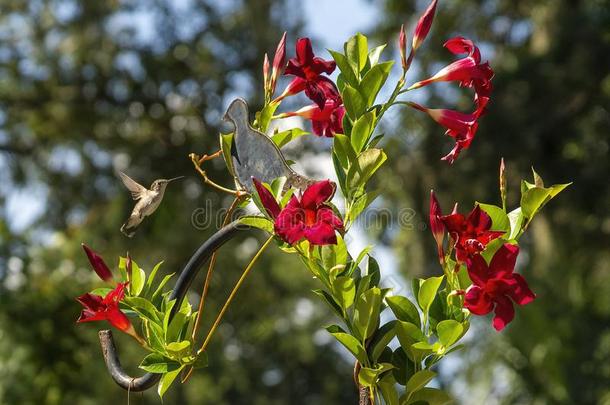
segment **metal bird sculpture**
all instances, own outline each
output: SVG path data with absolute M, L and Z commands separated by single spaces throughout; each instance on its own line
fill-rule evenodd
M 230 104 L 224 117 L 225 121 L 232 123 L 235 127 L 231 149 L 231 156 L 236 182 L 244 189 L 251 193 L 255 190 L 251 179 L 254 177 L 269 184 L 278 177 L 286 177 L 286 182 L 284 186 L 284 190 L 294 187 L 302 190 L 315 181 L 299 174 L 290 168 L 279 148 L 270 138 L 261 132 L 254 129 L 249 124 L 247 103 L 242 98 L 237 98 Z
M 133 199 L 137 202 L 126 222 L 122 226 L 120 231 L 128 237 L 133 237 L 136 228 L 146 216 L 153 214 L 160 204 L 163 198 L 166 187 L 172 181 L 180 179 L 185 176 L 181 176 L 170 179 L 157 179 L 151 185 L 150 189 L 148 189 L 138 183 L 123 172 L 118 172 L 123 183 L 131 193 Z

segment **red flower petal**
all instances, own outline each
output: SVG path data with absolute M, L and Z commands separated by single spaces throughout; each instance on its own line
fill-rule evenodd
M 490 263 L 490 272 L 493 277 L 503 277 L 512 274 L 514 269 L 519 250 L 518 246 L 507 243 L 500 247 L 494 255 Z
M 333 196 L 335 192 L 336 186 L 331 181 L 327 180 L 323 180 L 315 183 L 309 186 L 305 191 L 301 199 L 301 204 L 303 208 L 310 209 L 316 209 L 320 205 L 330 200 Z
M 472 313 L 476 315 L 484 315 L 489 313 L 493 308 L 493 303 L 480 287 L 473 285 L 467 290 L 465 296 L 464 307 L 468 309 Z
M 512 303 L 508 297 L 504 296 L 496 296 L 495 299 L 496 305 L 494 310 L 495 314 L 493 321 L 493 326 L 497 331 L 501 331 L 504 327 L 514 319 L 515 311 Z
M 519 305 L 525 305 L 533 301 L 536 297 L 535 293 L 531 291 L 525 279 L 518 273 L 513 274 L 513 279 L 515 280 L 516 284 L 513 289 L 509 290 L 509 294 L 512 299 Z
M 279 214 L 281 209 L 278 203 L 275 198 L 267 188 L 256 178 L 252 177 L 252 181 L 257 191 L 259 197 L 267 213 L 270 217 L 275 219 Z
M 443 221 L 439 218 L 443 215 L 438 201 L 435 195 L 433 189 L 431 192 L 429 214 L 430 228 L 437 245 L 437 249 L 439 258 L 442 261 L 444 257 L 443 247 L 443 243 L 445 231 L 445 227 Z
M 337 240 L 335 230 L 333 226 L 325 222 L 319 222 L 313 226 L 305 228 L 304 234 L 306 239 L 313 245 L 323 245 L 336 244 Z
M 317 216 L 317 221 L 328 223 L 336 229 L 342 229 L 344 225 L 341 219 L 337 216 L 335 214 L 331 208 L 325 206 L 318 209 Z
M 82 242 L 82 246 L 86 254 L 91 265 L 98 276 L 104 281 L 111 281 L 113 277 L 110 270 L 100 255 L 98 254 Z
M 467 270 L 470 277 L 474 284 L 482 287 L 488 282 L 490 274 L 489 273 L 489 269 L 484 259 L 481 255 L 477 254 L 467 261 Z
M 422 16 L 420 18 L 416 26 L 412 43 L 412 47 L 414 50 L 418 49 L 421 44 L 425 39 L 430 31 L 431 27 L 434 17 L 437 4 L 437 0 L 433 0 L 429 5 Z
M 88 293 L 86 293 L 76 298 L 78 302 L 80 302 L 84 307 L 95 311 L 103 308 L 103 302 L 102 297 Z
M 131 323 L 127 316 L 123 312 L 119 310 L 118 305 L 110 308 L 107 312 L 107 319 L 109 323 L 118 329 L 125 332 L 129 331 L 132 327 Z

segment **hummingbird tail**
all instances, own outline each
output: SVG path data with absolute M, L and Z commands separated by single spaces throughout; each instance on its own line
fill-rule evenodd
M 135 228 L 129 226 L 128 222 L 124 224 L 123 224 L 120 229 L 121 233 L 130 238 L 131 238 L 134 236 L 135 232 Z

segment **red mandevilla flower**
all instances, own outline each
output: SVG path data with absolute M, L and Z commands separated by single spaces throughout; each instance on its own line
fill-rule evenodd
M 104 297 L 88 293 L 78 297 L 77 299 L 84 307 L 77 323 L 105 320 L 118 329 L 135 337 L 136 333 L 130 321 L 124 313 L 119 308 L 119 303 L 124 297 L 127 283 L 119 283 L 114 290 L 111 291 Z
M 96 273 L 102 280 L 107 282 L 111 282 L 113 278 L 112 274 L 110 270 L 104 261 L 101 256 L 91 249 L 83 243 L 81 245 L 83 248 L 92 267 Z
M 412 44 L 412 48 L 413 52 L 419 48 L 427 36 L 431 28 L 434 17 L 437 4 L 437 0 L 433 0 L 418 21 L 414 33 Z
M 270 80 L 270 91 L 271 93 L 275 92 L 276 84 L 278 76 L 282 74 L 286 65 L 285 61 L 286 47 L 286 31 L 279 42 L 275 52 Z
M 275 222 L 274 227 L 275 231 L 283 240 L 292 245 L 305 238 L 313 245 L 337 244 L 336 231 L 343 229 L 343 223 L 327 204 L 334 194 L 336 186 L 328 180 L 316 182 L 307 188 L 300 199 L 293 195 L 287 205 L 282 210 L 273 196 L 258 180 L 253 178 L 253 182 L 263 205 L 267 213 Z
M 525 279 L 519 274 L 513 272 L 520 247 L 505 243 L 494 255 L 488 267 L 483 257 L 476 254 L 472 259 L 468 261 L 467 268 L 470 277 L 473 283 L 466 291 L 464 305 L 470 312 L 476 315 L 485 315 L 494 310 L 493 326 L 499 332 L 514 319 L 515 312 L 512 301 L 520 305 L 528 304 L 535 299 L 535 295 L 530 289 Z
M 338 89 L 328 77 L 322 76 L 322 72 L 329 74 L 333 72 L 336 66 L 335 61 L 326 61 L 318 57 L 314 56 L 310 39 L 308 38 L 302 38 L 297 41 L 296 48 L 296 58 L 290 59 L 286 68 L 284 74 L 295 76 L 282 95 L 277 98 L 280 99 L 304 90 L 307 96 L 318 105 L 320 109 L 324 109 L 324 106 L 327 99 L 340 100 Z
M 454 247 L 456 251 L 456 257 L 459 262 L 463 262 L 484 250 L 487 244 L 505 233 L 501 231 L 490 231 L 492 221 L 488 214 L 483 211 L 478 204 L 477 204 L 467 217 L 456 212 L 449 215 L 440 216 L 440 218 L 454 242 Z
M 454 54 L 468 53 L 467 57 L 454 62 L 442 69 L 430 78 L 418 82 L 412 85 L 409 89 L 415 89 L 429 84 L 434 82 L 445 81 L 459 81 L 461 86 L 472 87 L 475 89 L 475 101 L 479 104 L 481 100 L 489 98 L 492 88 L 491 80 L 495 74 L 487 62 L 481 64 L 481 56 L 479 50 L 472 41 L 462 37 L 456 37 L 447 41 L 444 45 L 448 50 Z
M 432 189 L 430 200 L 430 207 L 429 214 L 430 228 L 437 245 L 438 256 L 441 263 L 443 263 L 444 259 L 443 243 L 445 232 L 445 227 L 443 222 L 440 218 L 442 214 L 441 208 L 439 203 L 433 190 Z
M 432 109 L 425 107 L 413 102 L 407 102 L 412 107 L 426 113 L 434 120 L 441 125 L 448 129 L 445 134 L 455 139 L 456 143 L 453 149 L 445 156 L 440 159 L 448 161 L 451 165 L 457 159 L 461 151 L 468 148 L 472 142 L 478 128 L 478 119 L 483 114 L 487 100 L 481 102 L 481 103 L 475 112 L 469 114 L 447 109 Z
M 337 133 L 343 134 L 343 126 L 342 124 L 345 113 L 345 109 L 343 105 L 334 100 L 327 100 L 323 109 L 321 109 L 315 104 L 307 106 L 297 111 L 282 114 L 278 117 L 300 116 L 311 120 L 313 133 L 319 136 L 332 137 Z

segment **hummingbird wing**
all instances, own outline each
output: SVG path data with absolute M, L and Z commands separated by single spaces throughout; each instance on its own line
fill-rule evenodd
M 124 173 L 119 171 L 118 173 L 122 181 L 125 186 L 131 193 L 133 200 L 139 200 L 144 194 L 148 190 L 143 186 L 141 185 Z

